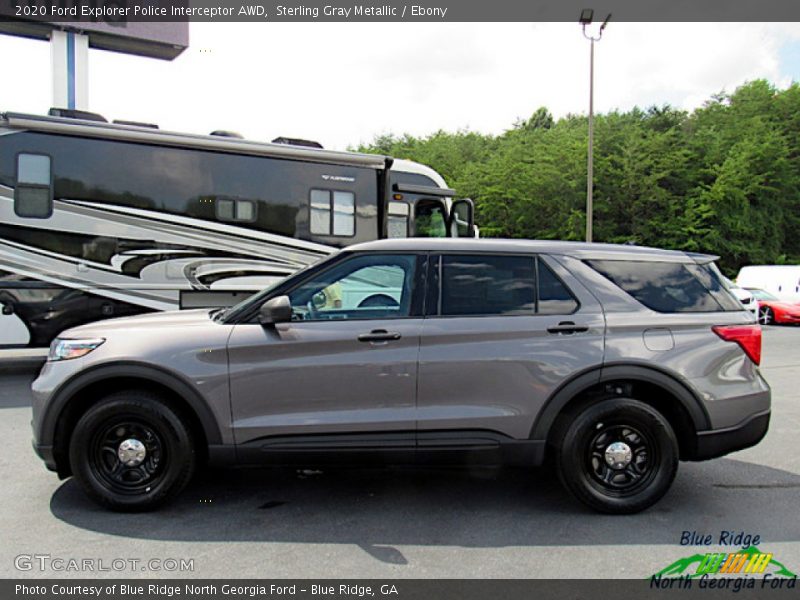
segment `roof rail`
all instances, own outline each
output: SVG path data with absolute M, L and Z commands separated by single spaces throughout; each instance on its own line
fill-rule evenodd
M 153 129 L 159 129 L 159 126 L 156 124 L 134 121 L 126 120 L 118 120 L 116 119 L 112 121 L 113 124 L 131 126 L 148 128 Z
M 272 143 L 306 147 L 324 149 L 324 147 L 318 142 L 312 140 L 308 140 L 297 138 L 293 138 L 281 136 L 272 140 Z
M 107 124 L 108 120 L 99 114 L 81 110 L 51 107 L 48 112 L 49 117 L 50 116 L 83 120 L 90 121 L 103 122 Z

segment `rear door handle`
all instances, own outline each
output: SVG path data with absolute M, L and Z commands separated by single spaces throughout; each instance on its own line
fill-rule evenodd
M 570 321 L 563 321 L 554 326 L 547 328 L 548 333 L 555 334 L 568 334 L 579 333 L 588 331 L 589 327 L 586 325 L 580 325 Z
M 393 341 L 401 339 L 401 334 L 397 332 L 389 332 L 383 329 L 377 329 L 368 333 L 360 334 L 357 339 L 362 342 L 380 342 Z

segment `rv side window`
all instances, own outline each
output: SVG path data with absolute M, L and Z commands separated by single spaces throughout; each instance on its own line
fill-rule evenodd
M 408 203 L 400 201 L 391 201 L 388 208 L 387 229 L 388 238 L 404 238 L 408 237 L 409 231 L 409 227 L 410 207 Z
M 248 200 L 225 198 L 218 198 L 216 202 L 216 214 L 218 219 L 225 221 L 243 221 L 250 222 L 255 221 L 256 215 L 255 202 Z
M 14 198 L 14 208 L 17 216 L 25 218 L 48 218 L 52 215 L 53 209 L 52 175 L 51 159 L 48 155 L 21 153 L 17 155 L 17 174 Z
M 352 192 L 328 190 L 312 189 L 310 195 L 310 230 L 312 234 L 319 235 L 351 237 L 355 235 L 355 196 Z

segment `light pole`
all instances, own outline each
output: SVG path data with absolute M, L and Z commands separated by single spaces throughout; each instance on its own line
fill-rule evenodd
M 603 32 L 611 17 L 610 12 L 603 22 L 596 37 L 587 34 L 586 29 L 593 21 L 593 9 L 583 9 L 579 19 L 582 26 L 582 31 L 585 38 L 590 40 L 589 105 L 588 128 L 587 186 L 586 209 L 586 242 L 593 242 L 593 153 L 594 131 L 593 94 L 594 66 L 594 43 L 602 38 Z

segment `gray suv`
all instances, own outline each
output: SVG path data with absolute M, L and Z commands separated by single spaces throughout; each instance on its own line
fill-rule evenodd
M 104 321 L 67 330 L 52 344 L 49 358 L 34 384 L 33 423 L 35 451 L 61 478 L 74 475 L 91 498 L 114 510 L 147 510 L 178 495 L 200 465 L 282 464 L 309 465 L 369 458 L 392 462 L 540 465 L 551 461 L 566 489 L 588 506 L 607 513 L 632 513 L 649 507 L 667 493 L 680 460 L 704 460 L 757 444 L 768 430 L 771 390 L 760 374 L 761 331 L 750 313 L 726 290 L 711 256 L 629 246 L 538 241 L 405 239 L 380 241 L 350 247 L 229 309 L 178 311 Z

